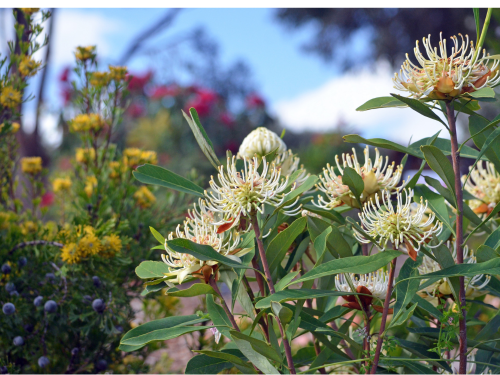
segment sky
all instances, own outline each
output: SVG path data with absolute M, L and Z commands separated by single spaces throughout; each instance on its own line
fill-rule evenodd
M 408 109 L 387 109 L 365 112 L 356 112 L 356 108 L 373 97 L 386 96 L 395 91 L 391 80 L 393 73 L 385 62 L 374 62 L 359 72 L 343 74 L 331 64 L 326 64 L 317 56 L 303 52 L 300 47 L 314 32 L 314 24 L 291 32 L 274 19 L 274 9 L 185 9 L 180 12 L 171 27 L 150 41 L 149 45 L 159 45 L 172 36 L 182 34 L 200 25 L 219 43 L 222 62 L 226 64 L 242 59 L 249 65 L 259 93 L 266 99 L 271 113 L 277 117 L 285 128 L 297 131 L 307 130 L 326 131 L 332 130 L 340 123 L 346 123 L 366 137 L 382 137 L 407 144 L 411 137 L 413 141 L 434 134 L 439 128 L 438 123 L 425 119 Z M 57 9 L 55 21 L 55 36 L 52 47 L 52 63 L 48 76 L 47 96 L 50 110 L 42 122 L 44 132 L 50 143 L 57 143 L 59 139 L 54 132 L 57 116 L 57 110 L 60 105 L 57 78 L 62 69 L 73 62 L 73 52 L 76 46 L 97 44 L 99 57 L 106 63 L 116 63 L 135 36 L 161 17 L 168 10 L 162 9 Z M 130 72 L 139 72 L 154 68 L 152 59 L 136 58 L 128 63 Z M 6 30 L 12 24 L 11 13 L 3 11 L 0 21 Z M 29 113 L 25 120 L 29 128 L 31 122 Z

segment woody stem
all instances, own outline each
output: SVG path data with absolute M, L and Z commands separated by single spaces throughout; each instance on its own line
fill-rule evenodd
M 210 276 L 209 283 L 218 295 L 220 298 L 222 306 L 228 317 L 234 329 L 239 332 L 240 330 L 237 324 L 236 323 L 233 315 L 229 309 L 221 293 L 213 276 L 214 275 Z

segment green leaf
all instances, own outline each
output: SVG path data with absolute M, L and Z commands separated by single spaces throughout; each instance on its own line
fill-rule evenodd
M 293 222 L 290 226 L 278 234 L 271 242 L 267 248 L 266 255 L 271 273 L 274 273 L 278 266 L 284 258 L 288 250 L 297 237 L 304 231 L 307 221 L 307 217 L 301 217 Z
M 240 350 L 249 360 L 249 361 L 265 374 L 280 374 L 271 364 L 266 357 L 254 350 L 250 342 L 241 339 L 233 335 L 230 336 L 234 341 L 236 345 Z
M 390 95 L 407 104 L 407 105 L 414 110 L 424 116 L 439 122 L 446 126 L 447 126 L 442 120 L 439 116 L 438 116 L 427 106 L 418 100 L 401 96 L 396 94 L 392 94 Z
M 156 261 L 142 261 L 138 267 L 136 267 L 135 271 L 138 277 L 142 279 L 157 278 L 164 278 L 165 274 L 170 272 L 169 268 L 164 262 Z
M 120 344 L 120 349 L 124 350 L 121 345 L 124 345 L 138 347 L 142 347 L 150 342 L 157 341 L 162 341 L 174 338 L 182 335 L 186 333 L 207 329 L 207 326 L 192 326 L 192 325 L 203 322 L 208 321 L 208 319 L 199 318 L 197 315 L 190 315 L 186 316 L 175 316 L 161 319 L 145 323 L 127 332 L 122 338 Z
M 179 253 L 186 253 L 191 255 L 202 261 L 208 261 L 213 260 L 225 265 L 235 268 L 251 268 L 249 267 L 222 255 L 218 252 L 214 250 L 211 246 L 198 244 L 189 240 L 180 238 L 177 238 L 172 240 L 167 241 L 168 247 L 172 250 Z
M 479 8 L 473 8 L 474 17 L 476 29 L 476 42 L 475 47 L 477 50 L 480 37 L 480 15 Z
M 490 87 L 485 87 L 481 89 L 468 94 L 469 95 L 474 98 L 494 98 L 495 96 L 495 91 Z
M 297 187 L 286 196 L 286 201 L 278 207 L 283 207 L 289 205 L 291 201 L 296 199 L 299 196 L 305 192 L 309 190 L 315 185 L 318 180 L 318 178 L 316 175 L 312 175 L 308 177 L 304 183 Z
M 210 317 L 214 325 L 218 326 L 218 330 L 227 337 L 231 337 L 229 331 L 232 326 L 231 322 L 229 318 L 222 307 L 215 303 L 214 298 L 212 294 L 208 294 L 206 297 L 207 310 Z
M 363 207 L 360 200 L 360 196 L 362 195 L 364 188 L 364 183 L 362 178 L 354 169 L 349 167 L 345 167 L 343 171 L 342 179 L 342 183 L 348 186 L 351 191 L 354 195 L 360 207 Z
M 351 311 L 349 308 L 344 307 L 340 305 L 337 305 L 325 312 L 319 319 L 322 323 L 327 323 L 340 317 L 344 315 L 348 312 Z
M 454 228 L 452 227 L 450 222 L 448 210 L 445 202 L 444 197 L 431 191 L 427 186 L 421 184 L 415 185 L 414 194 L 414 200 L 416 203 L 420 203 L 420 198 L 422 197 L 424 201 L 427 200 L 429 208 L 435 213 L 437 218 L 453 233 L 455 233 Z
M 488 340 L 492 338 L 498 331 L 500 327 L 500 311 L 497 311 L 497 313 L 483 328 L 476 336 L 474 339 L 479 342 Z
M 275 290 L 278 291 L 280 291 L 284 289 L 288 283 L 300 273 L 300 271 L 294 271 L 296 272 L 291 272 L 286 274 L 275 286 Z
M 395 319 L 391 320 L 391 321 L 388 328 L 387 329 L 393 328 L 399 326 L 400 326 L 406 322 L 413 314 L 414 310 L 417 308 L 418 304 L 413 304 L 410 308 L 402 310 L 402 311 Z
M 166 244 L 165 243 L 165 238 L 157 231 L 152 227 L 151 226 L 149 227 L 151 232 L 157 241 L 162 245 Z
M 337 296 L 350 295 L 354 293 L 348 292 L 343 292 L 327 290 L 311 289 L 287 289 L 275 293 L 260 300 L 256 303 L 256 308 L 261 309 L 268 308 L 271 306 L 271 302 L 282 302 L 300 300 L 319 298 L 324 297 Z
M 255 373 L 255 371 L 248 363 L 244 361 L 244 357 L 238 349 L 225 349 L 220 352 L 208 351 L 210 350 L 193 351 L 199 353 L 210 352 L 208 353 L 195 356 L 189 360 L 185 369 L 185 374 L 217 374 L 224 370 L 232 368 L 236 362 L 240 366 L 245 367 L 249 372 L 247 373 Z M 223 355 L 218 356 L 219 353 Z M 211 354 L 216 353 L 218 354 Z
M 141 292 L 141 296 L 144 296 L 150 293 L 159 291 L 167 287 L 163 280 L 159 283 L 160 284 L 146 285 L 144 290 Z
M 290 271 L 295 264 L 300 260 L 307 249 L 309 245 L 310 241 L 310 237 L 305 237 L 300 243 L 294 250 L 289 258 L 286 266 L 285 267 L 285 272 L 290 272 Z M 281 288 L 282 289 L 287 285 L 282 285 Z
M 340 231 L 339 228 L 321 219 L 314 217 L 308 216 L 308 230 L 311 236 L 311 240 L 314 242 L 318 236 L 322 234 L 326 229 L 331 228 L 332 232 L 327 238 L 327 246 L 331 253 L 336 257 L 349 257 L 353 256 L 351 248 Z
M 500 227 L 498 227 L 494 232 L 489 235 L 484 244 L 492 248 L 496 251 L 500 245 Z
M 371 99 L 356 109 L 356 111 L 364 111 L 381 108 L 401 107 L 405 107 L 406 105 L 393 97 L 389 96 L 390 97 L 379 97 Z
M 436 308 L 436 307 L 426 300 L 418 295 L 419 294 L 414 294 L 413 297 L 412 301 L 416 304 L 418 304 L 418 307 L 425 310 L 434 316 L 439 319 L 442 317 L 443 313 Z
M 230 330 L 231 336 L 232 336 L 245 341 L 249 342 L 254 350 L 267 358 L 282 364 L 283 359 L 280 354 L 278 354 L 274 348 L 265 342 L 249 336 L 235 330 Z
M 431 168 L 431 169 L 435 171 L 444 182 L 448 188 L 452 193 L 453 197 L 457 196 L 456 195 L 455 184 L 455 176 L 451 162 L 447 158 L 441 151 L 440 149 L 434 146 L 422 146 L 421 149 L 427 162 Z
M 197 112 L 195 108 L 190 108 L 189 110 L 191 118 L 183 111 L 182 112 L 184 117 L 188 123 L 191 129 L 200 148 L 212 165 L 218 170 L 220 163 L 214 151 L 212 143 L 205 131 L 199 119 Z
M 291 282 L 290 285 L 309 280 L 313 280 L 325 276 L 334 275 L 342 273 L 353 273 L 362 274 L 374 272 L 387 264 L 402 253 L 394 250 L 386 250 L 374 255 L 368 256 L 360 256 L 335 259 L 320 265 L 308 272 L 300 278 Z
M 395 288 L 396 294 L 396 302 L 394 306 L 394 315 L 393 313 L 394 320 L 399 317 L 399 312 L 403 309 L 412 301 L 413 297 L 418 290 L 420 284 L 420 280 L 408 280 L 397 284 Z M 407 259 L 401 268 L 396 282 L 400 281 L 419 274 L 418 267 L 421 264 L 422 258 L 418 257 L 416 262 L 409 258 Z
M 188 288 L 183 290 L 178 290 L 177 288 L 173 288 L 167 291 L 166 295 L 173 297 L 190 297 L 209 294 L 218 295 L 215 291 L 210 285 L 202 283 L 195 283 Z M 173 291 L 169 291 L 173 289 L 177 289 Z
M 481 263 L 496 258 L 498 258 L 498 254 L 495 251 L 495 250 L 488 246 L 483 244 L 483 245 L 478 246 L 480 247 L 476 250 L 476 255 L 477 263 Z
M 499 115 L 491 122 L 487 119 L 481 117 L 475 116 L 469 116 L 469 131 L 472 136 L 473 141 L 476 146 L 480 149 L 482 149 L 486 140 L 497 127 L 497 121 L 500 120 Z M 500 139 L 494 142 L 495 146 L 490 148 L 486 150 L 485 155 L 495 166 L 496 170 L 500 170 Z
M 392 150 L 398 151 L 404 153 L 408 153 L 408 154 L 422 158 L 422 156 L 417 155 L 415 152 L 409 149 L 394 142 L 379 138 L 366 139 L 358 135 L 353 134 L 343 136 L 344 142 L 353 143 L 360 143 Z
M 325 255 L 325 251 L 327 246 L 327 240 L 333 229 L 333 227 L 331 226 L 325 229 L 320 235 L 315 238 L 313 245 L 317 255 L 317 259 L 315 265 L 318 265 L 322 263 Z
M 395 336 L 395 340 L 399 343 L 399 345 L 403 348 L 407 350 L 418 357 L 430 362 L 430 364 L 438 366 L 442 368 L 451 373 L 452 373 L 452 370 L 445 360 L 441 360 L 437 353 L 428 351 L 429 346 L 424 344 L 401 339 Z
M 139 166 L 133 173 L 134 177 L 139 181 L 143 183 L 162 186 L 200 197 L 204 197 L 204 190 L 194 183 L 181 176 L 161 167 L 149 164 Z
M 486 218 L 486 219 L 481 222 L 467 237 L 464 242 L 465 243 L 467 243 L 468 239 L 478 230 L 493 217 L 499 212 L 500 212 L 500 202 L 499 202 L 492 211 Z M 488 230 L 489 232 L 489 227 Z
M 442 151 L 444 155 L 448 156 L 451 155 L 451 143 L 449 139 L 440 138 L 436 138 L 433 144 L 435 146 Z M 429 144 L 429 140 L 433 137 L 424 138 L 411 144 L 409 147 L 412 153 L 417 153 L 416 156 L 423 159 L 424 158 L 423 154 L 420 149 L 421 146 Z M 468 146 L 463 146 L 460 152 L 460 156 L 467 158 L 476 159 L 480 152 Z

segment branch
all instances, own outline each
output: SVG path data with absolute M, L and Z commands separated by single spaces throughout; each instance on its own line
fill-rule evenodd
M 164 28 L 170 26 L 173 21 L 177 15 L 181 10 L 180 8 L 170 10 L 156 23 L 136 37 L 129 48 L 125 52 L 120 60 L 120 65 L 125 65 L 130 58 L 138 51 L 143 43 Z
M 35 241 L 30 241 L 21 243 L 17 245 L 9 251 L 9 255 L 11 255 L 15 250 L 29 246 L 45 245 L 49 245 L 59 247 L 61 248 L 64 247 L 64 244 L 57 242 L 53 241 L 37 240 Z

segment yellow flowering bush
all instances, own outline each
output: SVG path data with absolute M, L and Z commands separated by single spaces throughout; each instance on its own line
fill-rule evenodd
M 35 175 L 41 172 L 42 168 L 42 161 L 41 157 L 25 157 L 21 159 L 21 167 L 23 172 L 31 175 Z

